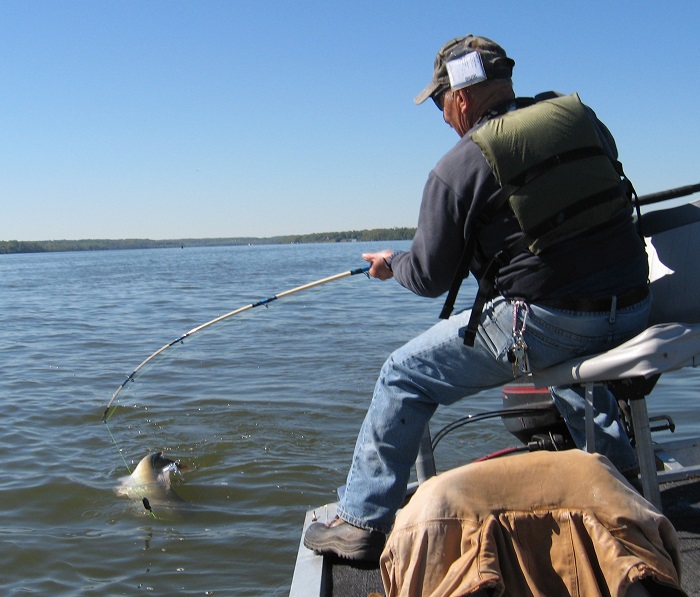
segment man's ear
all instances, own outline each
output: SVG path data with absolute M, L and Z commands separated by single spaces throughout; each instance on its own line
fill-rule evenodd
M 471 97 L 469 93 L 466 88 L 462 88 L 457 90 L 453 92 L 453 101 L 459 113 L 467 114 L 471 103 Z

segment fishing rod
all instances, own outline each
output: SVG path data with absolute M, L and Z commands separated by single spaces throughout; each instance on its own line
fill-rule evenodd
M 364 266 L 321 279 L 280 293 L 247 305 L 215 318 L 185 333 L 156 351 L 139 364 L 113 394 L 103 414 L 102 421 L 106 423 L 116 410 L 113 404 L 115 400 L 129 382 L 133 381 L 140 370 L 151 361 L 165 351 L 175 345 L 181 343 L 190 336 L 219 322 L 254 308 L 268 304 L 278 299 L 326 284 L 330 282 L 361 273 L 367 274 L 370 266 Z M 686 196 L 700 191 L 700 184 L 694 184 L 638 197 L 638 205 L 647 205 L 670 199 Z
M 192 329 L 160 348 L 140 363 L 117 389 L 112 396 L 103 414 L 102 421 L 106 424 L 116 410 L 116 406 L 112 406 L 115 400 L 129 382 L 133 381 L 140 370 L 152 360 L 173 346 L 181 343 L 187 338 L 200 331 L 229 318 L 254 308 L 267 305 L 276 300 L 338 280 L 347 277 L 363 273 L 368 274 L 369 266 L 364 266 L 327 277 L 293 288 L 239 308 L 217 317 Z

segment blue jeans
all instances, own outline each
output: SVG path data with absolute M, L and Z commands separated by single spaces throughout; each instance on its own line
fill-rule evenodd
M 338 508 L 339 517 L 356 526 L 388 533 L 396 512 L 403 502 L 412 467 L 416 459 L 424 428 L 439 405 L 446 405 L 489 388 L 498 387 L 513 379 L 513 370 L 507 356 L 512 345 L 513 305 L 500 296 L 484 308 L 474 347 L 463 345 L 463 333 L 471 312 L 464 311 L 438 323 L 394 352 L 384 364 L 375 387 L 373 398 L 359 433 L 351 466 Z M 631 338 L 646 327 L 651 300 L 647 298 L 636 305 L 608 313 L 586 313 L 562 311 L 530 305 L 523 334 L 531 369 L 542 369 L 572 358 L 605 351 Z M 635 455 L 620 425 L 611 398 L 605 396 L 596 403 L 596 421 L 604 432 L 604 437 L 596 436 L 596 448 L 623 470 L 634 465 Z M 582 430 L 584 421 L 568 421 L 578 416 L 579 394 L 564 388 L 554 388 L 555 401 L 569 423 Z M 582 438 L 573 432 L 575 442 Z

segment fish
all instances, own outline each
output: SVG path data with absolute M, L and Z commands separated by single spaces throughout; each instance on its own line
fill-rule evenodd
M 179 463 L 164 456 L 162 452 L 153 452 L 142 458 L 134 470 L 130 475 L 121 478 L 116 490 L 117 494 L 141 501 L 145 509 L 153 515 L 155 514 L 153 509 L 162 507 L 171 508 L 184 504 L 184 500 L 172 489 L 171 474 L 176 474 L 182 476 L 182 472 L 188 468 Z

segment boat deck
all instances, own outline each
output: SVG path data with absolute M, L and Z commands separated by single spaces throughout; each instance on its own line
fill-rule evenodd
M 679 539 L 682 563 L 681 574 L 681 585 L 688 595 L 700 595 L 700 477 L 666 484 L 661 486 L 661 494 L 664 513 L 672 523 L 676 529 Z
M 700 595 L 700 475 L 690 479 L 665 483 L 661 487 L 661 495 L 664 513 L 674 525 L 678 534 L 682 561 L 681 578 L 681 585 L 688 595 Z M 323 597 L 352 597 L 385 596 L 380 573 L 378 567 L 361 563 L 352 563 L 335 558 L 316 556 L 308 552 L 310 557 L 322 571 L 316 578 L 320 578 L 320 591 L 307 594 L 319 594 Z

